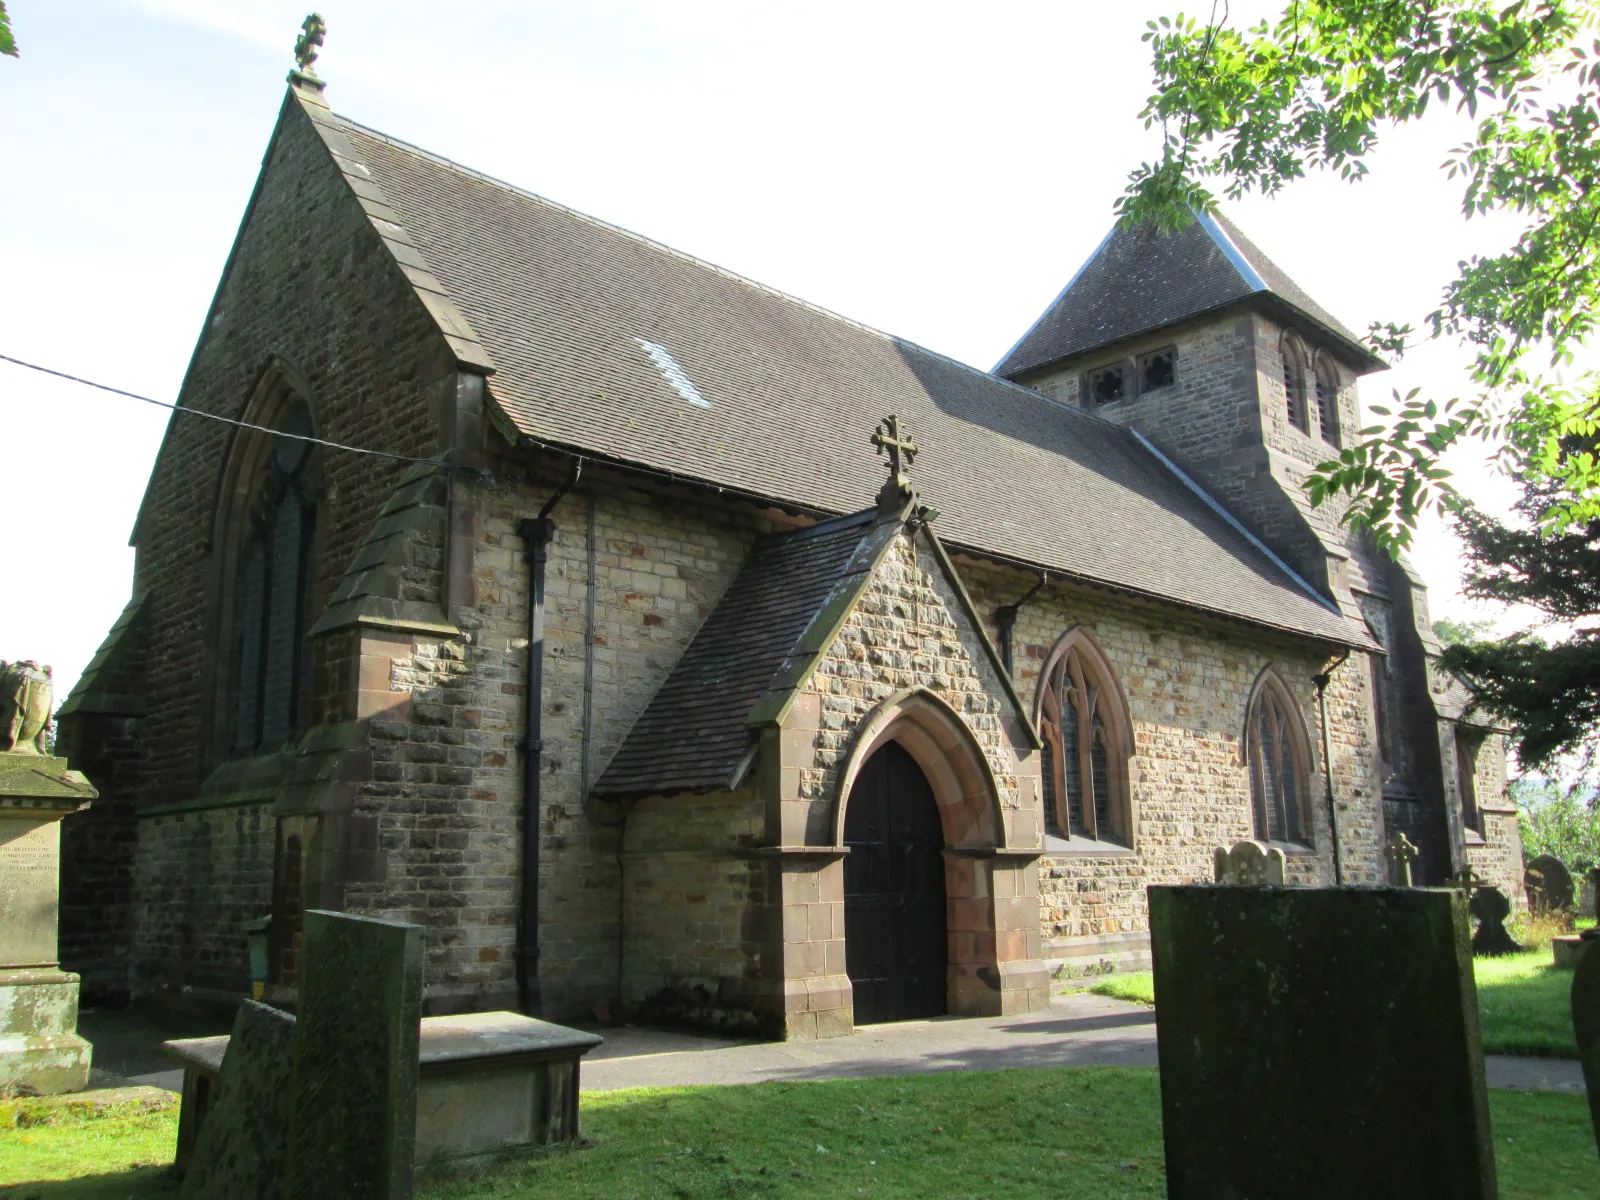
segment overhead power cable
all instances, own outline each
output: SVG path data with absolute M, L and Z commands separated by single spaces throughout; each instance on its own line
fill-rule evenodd
M 22 360 L 6 354 L 0 354 L 0 360 L 45 374 L 172 411 L 179 414 L 196 416 L 244 429 L 261 432 L 285 439 L 301 441 L 334 450 L 380 457 L 402 462 L 445 468 L 450 468 L 454 465 L 444 460 L 411 457 L 381 450 L 352 446 L 306 435 L 290 433 L 191 408 L 165 402 Z

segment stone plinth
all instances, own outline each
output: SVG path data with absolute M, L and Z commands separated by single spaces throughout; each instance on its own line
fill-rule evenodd
M 92 1047 L 76 1033 L 80 977 L 60 970 L 57 955 L 60 819 L 87 806 L 96 793 L 83 775 L 69 769 L 66 760 L 28 753 L 0 752 L 0 1087 L 43 1095 L 81 1090 L 87 1085 Z

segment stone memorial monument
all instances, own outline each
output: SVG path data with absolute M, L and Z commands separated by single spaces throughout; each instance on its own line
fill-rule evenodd
M 1597 915 L 1597 890 L 1600 890 L 1600 867 L 1593 867 L 1584 873 L 1581 888 L 1578 916 L 1592 918 Z
M 51 670 L 28 661 L 0 665 L 0 1089 L 43 1095 L 80 1090 L 87 1085 L 92 1047 L 76 1033 L 80 979 L 77 975 L 60 970 L 57 956 L 60 820 L 88 806 L 97 794 L 89 782 L 62 759 L 49 755 L 46 737 L 52 710 Z
M 1500 890 L 1491 886 L 1479 886 L 1472 894 L 1468 906 L 1470 915 L 1479 921 L 1478 928 L 1470 943 L 1474 955 L 1493 957 L 1521 953 L 1523 949 L 1504 927 L 1504 922 L 1511 914 L 1511 904 Z
M 1412 865 L 1419 855 L 1418 848 L 1412 843 L 1403 831 L 1396 831 L 1385 843 L 1385 856 L 1388 872 L 1388 881 L 1391 886 L 1400 887 L 1413 887 Z
M 1341 1200 L 1353 1197 L 1443 1197 L 1488 1200 L 1497 1194 L 1477 1005 L 1468 950 L 1466 901 L 1458 893 L 1412 888 L 1301 888 L 1201 886 L 1149 887 L 1167 1195 L 1175 1200 L 1258 1197 Z
M 424 934 L 422 926 L 309 909 L 304 914 L 297 1018 L 291 1043 L 285 1195 L 306 1200 L 410 1200 L 415 1154 Z
M 1236 843 L 1230 850 L 1219 847 L 1214 851 L 1214 870 L 1215 882 L 1222 884 L 1257 886 L 1266 885 L 1282 886 L 1285 882 L 1285 856 L 1282 850 L 1258 841 L 1247 840 Z
M 1530 910 L 1536 915 L 1553 915 L 1570 914 L 1575 909 L 1573 878 L 1564 863 L 1553 855 L 1538 855 L 1526 864 L 1524 879 Z

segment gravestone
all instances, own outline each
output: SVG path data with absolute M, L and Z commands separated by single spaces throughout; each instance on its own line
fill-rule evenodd
M 1402 887 L 1413 886 L 1412 865 L 1419 855 L 1418 849 L 1409 839 L 1403 831 L 1396 831 L 1385 843 L 1385 855 L 1388 871 L 1388 881 L 1391 886 Z
M 1555 915 L 1572 912 L 1574 906 L 1574 889 L 1571 874 L 1559 858 L 1551 855 L 1538 855 L 1527 863 L 1524 878 L 1530 909 L 1535 915 Z
M 1231 849 L 1217 848 L 1214 852 L 1214 881 L 1221 884 L 1254 886 L 1269 885 L 1283 886 L 1285 879 L 1285 855 L 1281 849 L 1253 840 L 1236 842 Z
M 1523 949 L 1504 927 L 1504 921 L 1511 915 L 1511 903 L 1498 888 L 1485 885 L 1473 891 L 1469 906 L 1470 915 L 1479 921 L 1478 928 L 1472 939 L 1471 945 L 1474 955 L 1492 957 L 1521 953 Z
M 1600 953 L 1596 953 L 1594 943 L 1600 941 L 1600 929 L 1588 929 L 1580 936 L 1591 944 L 1576 965 L 1570 994 L 1571 1014 L 1588 1096 L 1592 1128 L 1600 1152 Z
M 1578 913 L 1581 917 L 1594 918 L 1597 914 L 1597 889 L 1600 889 L 1600 867 L 1594 867 L 1585 872 L 1582 882 Z
M 60 821 L 87 806 L 97 794 L 84 776 L 45 751 L 45 736 L 51 710 L 50 671 L 33 663 L 0 664 L 0 1088 L 35 1094 L 54 1094 L 81 1090 L 87 1086 L 92 1050 L 76 1032 L 80 976 L 60 970 L 57 954 Z
M 1432 1196 L 1480 1200 L 1497 1192 L 1464 898 L 1457 893 L 1419 889 L 1173 886 L 1149 888 L 1167 1187 L 1171 1198 L 1294 1197 L 1298 1200 L 1376 1196 Z
M 215 1093 L 202 1114 L 192 1110 L 187 1097 L 181 1120 L 204 1120 L 190 1147 L 183 1145 L 186 1131 L 180 1126 L 178 1164 L 185 1169 L 181 1200 L 280 1200 L 285 1195 L 283 1179 L 290 1078 L 290 1049 L 295 1020 L 291 1015 L 251 1000 L 244 1000 L 237 1014 L 221 1065 Z M 193 1039 L 209 1043 L 220 1039 Z M 168 1043 L 171 1048 L 185 1043 Z
M 309 909 L 304 913 L 297 1015 L 292 1043 L 285 1192 L 297 1200 L 400 1200 L 411 1196 L 415 1145 L 422 982 L 423 930 L 420 926 Z

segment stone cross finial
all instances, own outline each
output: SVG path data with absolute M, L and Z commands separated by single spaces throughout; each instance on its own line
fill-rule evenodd
M 1402 831 L 1396 831 L 1388 840 L 1385 847 L 1385 856 L 1387 861 L 1390 886 L 1403 887 L 1413 886 L 1412 875 L 1412 864 L 1419 855 L 1419 850 Z
M 903 432 L 897 415 L 891 413 L 878 426 L 871 440 L 878 452 L 888 458 L 889 477 L 879 495 L 880 504 L 886 506 L 899 504 L 911 495 L 909 471 L 920 449 Z
M 1256 841 L 1246 840 L 1236 843 L 1230 850 L 1219 847 L 1214 851 L 1215 882 L 1222 884 L 1264 886 L 1284 886 L 1286 858 L 1282 850 Z
M 301 32 L 295 44 L 294 54 L 298 73 L 316 79 L 314 64 L 318 56 L 318 50 L 324 44 L 327 28 L 323 17 L 318 13 L 313 12 L 306 17 L 303 23 Z

